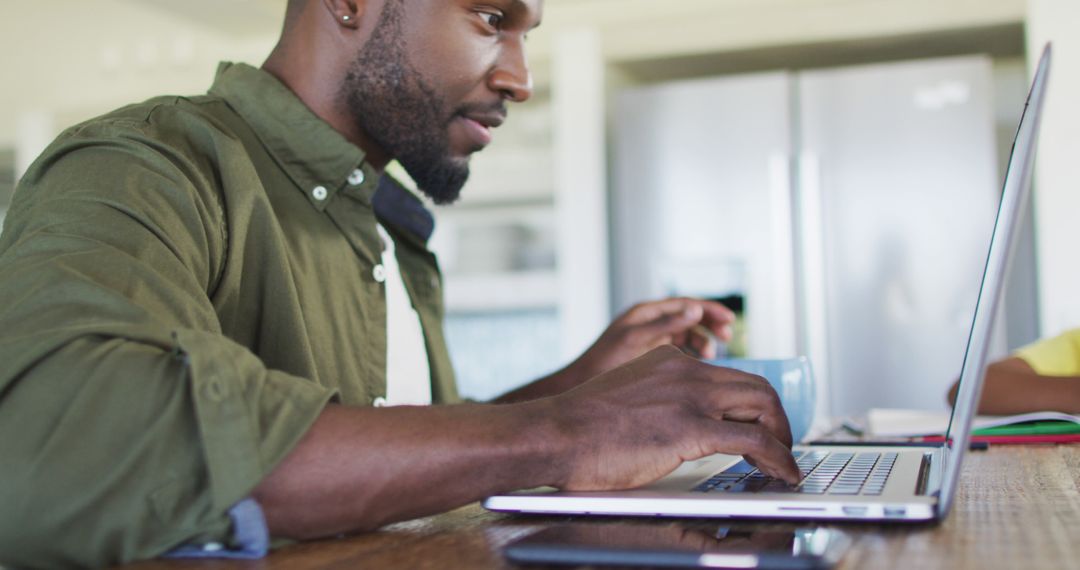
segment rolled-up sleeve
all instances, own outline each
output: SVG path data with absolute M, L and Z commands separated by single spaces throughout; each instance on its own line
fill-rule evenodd
M 1056 336 L 1041 340 L 1017 350 L 1015 355 L 1028 363 L 1037 374 L 1048 376 L 1071 377 L 1080 376 L 1080 329 L 1073 329 Z
M 213 180 L 201 173 L 214 171 L 205 155 L 181 142 L 164 145 L 150 123 L 104 124 L 65 136 L 31 168 L 17 192 L 0 245 L 0 487 L 0 564 L 35 567 L 102 566 L 159 555 L 186 544 L 231 543 L 237 531 L 229 514 L 299 441 L 335 392 L 312 381 L 267 368 L 257 356 L 221 333 L 212 298 L 216 280 L 228 258 L 228 228 Z M 230 145 L 226 137 L 201 145 Z

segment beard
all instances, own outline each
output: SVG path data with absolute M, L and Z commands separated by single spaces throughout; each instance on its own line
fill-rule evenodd
M 468 159 L 455 159 L 450 150 L 449 125 L 458 113 L 448 110 L 445 102 L 408 60 L 402 33 L 402 3 L 391 0 L 386 3 L 372 36 L 359 52 L 342 82 L 341 95 L 352 118 L 361 131 L 401 164 L 417 184 L 420 190 L 438 204 L 449 204 L 456 201 L 470 173 Z

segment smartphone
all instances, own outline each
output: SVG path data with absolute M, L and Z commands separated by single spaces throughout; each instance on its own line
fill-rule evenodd
M 791 531 L 765 530 L 737 530 L 726 527 L 674 524 L 591 524 L 581 523 L 551 527 L 525 537 L 506 546 L 503 553 L 510 561 L 521 564 L 576 565 L 608 565 L 670 568 L 809 569 L 832 569 L 841 559 L 851 543 L 849 537 L 841 531 L 823 528 L 798 529 Z

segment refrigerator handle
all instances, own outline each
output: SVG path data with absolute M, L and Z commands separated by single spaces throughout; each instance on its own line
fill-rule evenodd
M 798 346 L 800 352 L 810 357 L 816 381 L 817 401 L 815 428 L 827 428 L 833 405 L 828 344 L 824 206 L 821 159 L 812 151 L 802 151 L 797 158 L 797 183 L 794 195 L 795 213 L 795 252 L 797 313 L 799 317 Z
M 794 209 L 793 158 L 788 151 L 777 151 L 770 154 L 768 166 L 770 217 L 769 223 L 770 233 L 769 262 L 772 279 L 769 292 L 771 321 L 763 328 L 768 334 L 768 338 L 760 339 L 756 346 L 767 354 L 788 356 L 799 354 L 798 334 L 797 330 L 800 319 L 797 312 L 796 257 L 796 246 Z

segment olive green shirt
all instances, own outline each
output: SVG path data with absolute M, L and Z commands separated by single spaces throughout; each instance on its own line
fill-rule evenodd
M 298 441 L 329 401 L 365 407 L 386 394 L 386 310 L 377 219 L 392 233 L 407 290 L 423 325 L 436 402 L 454 402 L 457 395 L 443 335 L 440 273 L 426 243 L 433 223 L 418 199 L 369 167 L 362 152 L 320 119 L 272 75 L 248 66 L 223 64 L 208 96 L 159 98 L 130 106 L 65 131 L 34 164 L 18 186 L 0 242 L 0 551 L 0 564 L 48 566 L 103 565 L 158 555 L 184 544 L 230 540 L 229 508 L 246 497 Z

